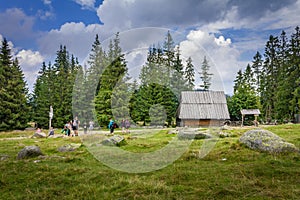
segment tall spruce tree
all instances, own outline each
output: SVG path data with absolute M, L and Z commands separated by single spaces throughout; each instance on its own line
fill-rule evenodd
M 180 52 L 180 47 L 179 44 L 176 48 L 175 53 L 175 55 L 173 67 L 171 70 L 171 85 L 170 85 L 172 90 L 178 99 L 180 98 L 181 92 L 182 91 L 184 91 L 188 89 L 188 87 L 186 79 L 184 77 L 183 65 Z
M 291 114 L 289 107 L 291 99 L 292 101 L 293 95 L 292 96 L 294 80 L 291 80 L 290 71 L 291 73 L 290 63 L 288 57 L 289 52 L 288 49 L 288 40 L 285 31 L 282 31 L 282 32 L 279 38 L 279 44 L 277 56 L 278 58 L 278 73 L 277 78 L 278 86 L 275 94 L 277 100 L 274 105 L 275 109 L 275 118 L 280 121 L 290 121 L 292 118 L 292 112 Z
M 157 48 L 154 44 L 153 46 L 149 48 L 148 54 L 147 56 L 147 60 L 145 64 L 142 68 L 139 77 L 140 80 L 142 85 L 147 85 L 153 83 L 170 86 L 170 73 L 171 71 L 169 67 L 167 67 L 165 59 L 163 56 L 163 49 L 159 48 L 159 44 Z
M 241 120 L 241 115 L 240 110 L 243 109 L 248 109 L 259 108 L 258 99 L 258 97 L 256 96 L 254 88 L 249 84 L 249 68 L 247 73 L 245 70 L 244 74 L 240 69 L 238 72 L 235 81 L 234 88 L 234 93 L 232 97 L 228 97 L 227 100 L 229 112 L 232 120 Z M 249 64 L 247 68 L 251 67 L 249 66 Z
M 185 74 L 185 80 L 186 78 L 188 90 L 193 90 L 195 85 L 194 83 L 195 79 L 195 75 L 194 66 L 192 62 L 192 58 L 190 57 L 189 56 L 186 62 L 186 66 L 184 76 Z
M 237 73 L 237 75 L 234 81 L 234 94 L 236 92 L 240 85 L 242 85 L 243 81 L 243 74 L 241 68 Z
M 289 52 L 290 52 L 289 56 L 289 60 L 291 64 L 290 73 L 290 78 L 289 80 L 292 84 L 294 81 L 293 90 L 293 97 L 291 101 L 290 100 L 290 105 L 289 107 L 292 114 L 292 115 L 296 114 L 300 114 L 300 30 L 299 26 L 297 26 L 294 33 L 292 34 L 290 42 Z
M 250 88 L 255 89 L 255 81 L 254 77 L 250 64 L 248 64 L 243 74 L 243 83 L 247 84 Z
M 77 60 L 72 54 L 70 59 L 70 57 L 66 47 L 61 45 L 59 50 L 57 52 L 57 56 L 53 65 L 52 66 L 50 62 L 47 68 L 44 62 L 40 71 L 34 87 L 33 102 L 35 116 L 34 117 L 36 123 L 41 127 L 46 128 L 48 127 L 50 106 L 53 108 L 54 114 L 52 122 L 52 126 L 57 127 L 63 127 L 65 123 L 73 119 L 72 99 L 73 93 L 73 88 L 75 83 L 75 79 L 78 71 L 82 70 Z M 76 113 L 73 115 L 77 115 L 80 113 Z
M 166 73 L 168 77 L 169 78 L 172 76 L 171 73 L 174 68 L 175 52 L 175 45 L 171 34 L 170 31 L 168 31 L 163 44 L 163 51 L 165 64 L 166 68 Z M 160 48 L 157 49 L 160 50 Z M 169 80 L 171 79 L 167 79 Z M 169 84 L 171 84 L 170 82 Z
M 265 58 L 263 65 L 263 79 L 261 83 L 262 83 L 261 100 L 262 107 L 265 118 L 269 121 L 275 118 L 275 110 L 274 110 L 277 99 L 276 98 L 276 93 L 278 85 L 278 70 L 279 66 L 278 55 L 279 42 L 278 37 L 271 35 L 270 35 L 269 39 L 266 44 L 264 56 Z
M 0 103 L 1 101 L 0 110 L 0 131 L 18 129 L 23 129 L 27 127 L 27 123 L 29 120 L 29 107 L 27 103 L 27 97 L 28 91 L 26 87 L 26 82 L 25 82 L 23 73 L 20 67 L 17 59 L 13 60 L 10 48 L 6 39 L 4 38 L 1 45 L 0 54 Z
M 98 93 L 95 98 L 95 108 L 98 122 L 102 125 L 106 125 L 109 121 L 109 119 L 113 117 L 112 108 L 112 97 L 113 91 L 117 84 L 127 73 L 127 68 L 124 56 L 121 52 L 119 33 L 117 33 L 114 39 L 110 41 L 109 48 L 106 59 L 108 64 L 107 66 L 101 75 L 100 83 L 100 87 Z
M 201 80 L 202 80 L 202 84 L 200 85 L 200 89 L 201 88 L 206 91 L 209 90 L 209 89 L 211 85 L 211 79 L 213 74 L 211 73 L 209 73 L 210 68 L 207 58 L 206 60 L 206 56 L 204 56 L 201 68 L 201 72 L 199 72 Z
M 256 81 L 255 82 L 255 87 L 258 95 L 260 95 L 260 85 L 262 73 L 262 65 L 263 61 L 262 59 L 262 55 L 257 51 L 254 57 L 253 56 L 252 67 L 251 65 L 253 72 L 253 77 Z
M 32 104 L 33 104 L 32 108 L 33 110 L 34 116 L 33 114 L 33 119 L 36 123 L 36 127 L 37 126 L 41 128 L 47 128 L 49 125 L 49 111 L 51 103 L 50 94 L 52 94 L 51 85 L 50 81 L 52 76 L 50 74 L 53 72 L 51 68 L 51 63 L 49 63 L 48 68 L 48 70 L 46 64 L 43 62 L 42 66 L 38 74 L 37 80 L 36 81 L 34 85 L 33 96 Z

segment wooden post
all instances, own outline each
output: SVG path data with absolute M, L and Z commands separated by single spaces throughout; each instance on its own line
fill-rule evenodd
M 254 120 L 255 123 L 256 128 L 258 126 L 258 122 L 257 119 L 258 115 L 254 115 L 255 117 L 255 122 Z
M 244 120 L 244 116 L 246 115 L 242 115 L 242 122 L 241 126 L 243 127 Z
M 52 126 L 51 123 L 53 116 L 53 110 L 52 106 L 50 106 L 49 119 L 49 130 L 50 130 Z

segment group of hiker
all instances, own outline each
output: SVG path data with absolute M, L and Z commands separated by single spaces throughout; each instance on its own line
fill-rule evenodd
M 65 134 L 67 136 L 78 136 L 78 132 L 80 121 L 79 122 L 78 117 L 75 117 L 74 120 L 72 120 L 68 122 L 64 125 L 64 127 L 61 131 L 61 133 Z
M 80 134 L 78 133 L 80 122 L 77 116 L 72 120 L 68 121 L 60 132 L 65 135 L 68 136 L 77 136 Z M 108 127 L 110 131 L 110 134 L 114 134 L 114 131 L 115 129 L 120 127 L 121 129 L 123 134 L 128 133 L 130 133 L 129 129 L 130 127 L 130 121 L 127 119 L 122 119 L 120 123 L 120 126 L 111 118 L 109 122 Z M 88 128 L 90 132 L 91 131 L 94 129 L 94 122 L 92 121 L 91 120 L 88 124 L 85 122 L 82 127 L 83 129 L 83 133 L 86 134 L 88 133 Z M 52 136 L 54 135 L 54 131 L 53 127 L 50 127 L 49 132 L 47 137 Z M 41 132 L 41 128 L 37 128 L 36 133 L 40 133 Z
M 78 117 L 75 117 L 74 120 L 72 120 L 66 123 L 61 131 L 61 133 L 65 134 L 67 136 L 78 136 L 78 133 L 80 122 L 78 119 Z M 130 123 L 131 122 L 127 119 L 123 119 L 120 124 L 122 129 L 122 133 L 129 133 Z M 119 125 L 112 119 L 110 119 L 108 126 L 109 129 L 111 134 L 114 134 L 114 130 L 117 128 L 119 128 Z M 88 127 L 86 123 L 84 123 L 83 128 L 84 134 L 87 134 Z M 93 121 L 90 121 L 89 124 L 89 129 L 90 131 L 94 129 L 94 125 Z
M 122 119 L 122 120 L 120 124 L 122 129 L 122 133 L 129 133 L 130 131 L 129 132 L 130 125 L 130 121 L 127 119 Z M 110 119 L 108 126 L 108 127 L 110 130 L 110 134 L 114 134 L 114 129 L 119 127 L 117 123 L 112 119 Z

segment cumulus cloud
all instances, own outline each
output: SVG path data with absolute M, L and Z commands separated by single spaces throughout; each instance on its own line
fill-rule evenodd
M 44 60 L 44 58 L 39 52 L 30 50 L 26 50 L 22 49 L 24 50 L 19 51 L 16 56 L 18 58 L 20 65 L 21 66 L 26 80 L 28 84 L 29 90 L 32 91 L 34 83 L 38 74 L 38 72 L 41 67 L 42 63 Z
M 132 0 L 117 1 L 107 0 L 98 8 L 97 12 L 99 17 L 103 23 L 113 29 L 117 28 L 122 29 L 150 26 L 155 27 L 193 26 L 215 21 L 224 15 L 224 11 L 226 7 L 226 1 L 210 0 L 205 0 L 201 1 L 195 0 L 190 1 L 172 0 L 166 0 L 162 1 L 158 0 L 151 1 L 145 0 L 140 0 L 136 1 Z
M 30 37 L 34 37 L 35 35 L 32 29 L 34 22 L 34 18 L 26 15 L 21 9 L 15 8 L 11 8 L 13 9 L 8 9 L 4 12 L 0 14 L 0 28 L 1 26 L 0 32 L 2 35 L 11 37 L 9 38 L 11 39 L 18 40 Z
M 227 46 L 231 44 L 231 40 L 232 39 L 228 38 L 225 40 L 224 36 L 219 36 L 219 38 L 216 38 L 214 39 L 216 44 L 220 46 Z
M 282 17 L 282 12 L 288 14 L 290 17 L 289 8 L 295 11 L 295 15 L 300 10 L 293 7 L 299 3 L 299 1 L 293 0 L 282 1 L 278 0 L 267 0 L 263 1 L 259 0 L 244 1 L 238 0 L 229 0 L 225 1 L 213 0 L 193 0 L 189 1 L 175 0 L 154 0 L 150 1 L 146 0 L 125 0 L 121 1 L 105 0 L 101 6 L 97 9 L 98 16 L 104 24 L 114 30 L 117 29 L 121 30 L 132 28 L 149 26 L 158 27 L 174 27 L 178 28 L 195 27 L 201 27 L 206 26 L 209 24 L 219 30 L 223 28 L 234 27 L 257 27 L 259 21 L 265 18 L 269 21 L 272 21 Z M 271 18 L 269 17 L 271 13 L 274 13 Z M 287 20 L 288 16 L 283 18 Z M 276 13 L 280 15 L 275 16 Z
M 86 26 L 83 22 L 78 23 L 72 22 L 71 23 L 67 23 L 61 26 L 60 29 L 53 29 L 38 39 L 38 43 L 39 47 L 41 53 L 46 56 L 50 56 L 59 49 L 59 45 L 65 45 L 69 51 L 71 53 L 78 57 L 82 61 L 89 53 L 91 46 L 95 39 L 95 35 L 101 32 L 101 25 L 94 24 Z
M 214 0 L 192 0 L 188 1 L 176 0 L 124 0 L 120 1 L 110 0 L 105 0 L 96 10 L 98 17 L 105 25 L 95 24 L 85 24 L 81 22 L 70 22 L 63 24 L 60 28 L 51 30 L 45 33 L 37 40 L 40 54 L 47 58 L 53 55 L 58 49 L 60 45 L 66 45 L 68 50 L 75 55 L 79 57 L 79 61 L 84 61 L 90 50 L 96 34 L 99 34 L 101 41 L 111 37 L 117 32 L 125 32 L 134 28 L 153 27 L 163 27 L 172 30 L 178 30 L 188 35 L 180 45 L 185 56 L 191 55 L 199 67 L 205 53 L 209 54 L 210 61 L 220 73 L 227 91 L 239 67 L 240 68 L 247 65 L 240 60 L 240 55 L 250 50 L 256 50 L 264 46 L 264 40 L 260 32 L 262 30 L 275 29 L 285 27 L 294 27 L 297 25 L 300 8 L 300 0 L 289 0 L 285 1 L 275 0 L 268 0 L 264 1 L 258 0 L 247 1 L 237 0 L 228 0 L 224 1 Z M 4 35 L 9 35 L 10 39 L 32 37 L 32 38 L 37 34 L 32 32 L 32 28 L 35 21 L 33 17 L 29 17 L 24 14 L 22 10 L 14 8 L 7 10 L 3 13 L 0 13 L 0 33 Z M 121 39 L 123 49 L 142 48 L 148 44 L 144 45 L 142 39 L 151 35 L 137 31 L 137 34 L 133 37 L 125 38 L 123 43 Z M 81 5 L 83 9 L 95 10 L 95 0 L 72 0 L 77 4 Z M 228 29 L 237 30 L 241 29 L 246 30 L 250 30 L 240 35 L 229 35 L 223 34 L 223 31 Z M 136 55 L 131 54 L 127 56 L 133 64 L 137 62 L 137 57 L 144 58 L 144 53 L 135 52 Z M 49 19 L 53 13 L 51 9 L 46 12 L 39 13 L 41 18 Z M 51 8 L 52 0 L 43 0 L 45 5 Z M 199 54 L 200 49 L 203 55 Z M 10 24 L 16 24 L 12 27 Z
M 211 68 L 211 72 L 214 74 L 212 80 L 212 89 L 217 90 L 225 90 L 226 93 L 232 93 L 232 80 L 234 79 L 237 70 L 239 66 L 238 59 L 240 54 L 238 50 L 233 47 L 229 46 L 230 37 L 225 40 L 223 36 L 216 38 L 214 34 L 211 34 L 201 30 L 192 30 L 187 36 L 186 40 L 181 42 L 180 45 L 182 51 L 182 55 L 186 58 L 190 57 L 192 58 L 196 73 L 196 84 L 198 87 L 201 82 L 199 72 L 201 72 L 201 67 L 204 57 L 205 56 L 208 61 Z M 220 45 L 215 41 L 221 41 L 227 45 Z
M 294 27 L 299 26 L 299 19 L 300 5 L 300 1 L 298 0 L 294 2 L 296 3 L 290 4 L 286 4 L 286 6 L 281 7 L 278 9 L 273 11 L 271 10 L 267 12 L 267 14 L 260 18 L 259 21 L 256 21 L 256 27 L 263 30 L 274 29 L 278 29 L 289 28 L 293 29 Z M 281 2 L 284 3 L 286 2 Z
M 40 65 L 43 61 L 44 60 L 42 55 L 37 51 L 33 52 L 32 50 L 26 50 L 22 49 L 24 50 L 19 51 L 17 55 L 16 55 L 20 62 L 20 64 L 22 64 L 28 66 L 33 66 Z

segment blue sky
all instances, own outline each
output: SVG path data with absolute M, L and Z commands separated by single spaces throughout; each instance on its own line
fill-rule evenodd
M 124 34 L 124 45 L 138 48 L 141 44 L 148 45 L 145 36 L 150 33 L 158 36 L 159 29 L 178 30 L 184 38 L 178 42 L 185 57 L 191 56 L 198 68 L 201 62 L 201 47 L 209 56 L 217 78 L 221 82 L 226 93 L 232 93 L 232 84 L 238 70 L 246 67 L 247 63 L 251 62 L 252 58 L 257 50 L 263 54 L 264 46 L 270 34 L 279 35 L 282 30 L 286 31 L 288 35 L 292 33 L 294 28 L 299 25 L 300 0 L 189 0 L 185 1 L 179 0 L 103 0 L 47 0 L 0 0 L 0 40 L 4 37 L 9 41 L 15 55 L 19 60 L 29 86 L 31 89 L 43 61 L 47 63 L 53 60 L 60 44 L 66 45 L 69 52 L 78 57 L 81 64 L 85 65 L 90 50 L 96 34 L 99 34 L 101 42 L 111 37 L 117 32 L 129 32 L 130 34 Z M 140 59 L 145 59 L 145 52 L 136 51 L 128 56 L 130 66 L 143 62 Z M 145 27 L 145 33 L 140 31 Z

